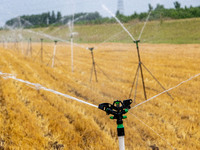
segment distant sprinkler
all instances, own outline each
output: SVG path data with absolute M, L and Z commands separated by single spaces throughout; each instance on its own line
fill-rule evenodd
M 15 47 L 17 51 L 19 51 L 18 42 L 17 38 L 15 41 Z
M 54 50 L 52 60 L 52 68 L 54 68 L 55 58 L 56 53 L 56 49 L 57 41 L 54 41 Z
M 28 47 L 26 53 L 27 57 L 30 53 L 32 57 L 32 39 L 30 38 L 28 42 Z
M 32 58 L 32 39 L 30 37 L 29 41 L 30 39 L 30 45 L 29 50 Z
M 98 68 L 104 75 L 106 77 L 112 82 L 112 80 L 107 76 L 109 75 L 106 75 L 102 69 L 96 64 L 94 57 L 94 52 L 93 54 L 94 47 L 91 47 L 86 49 L 90 50 L 91 54 L 92 62 L 91 74 L 90 79 L 90 83 L 92 80 L 92 76 L 94 71 L 96 82 L 98 82 L 97 76 L 96 65 Z
M 41 39 L 41 62 L 43 62 L 43 39 L 41 37 L 40 41 Z
M 126 99 L 128 100 L 123 100 L 123 102 L 118 100 L 113 102 L 113 104 L 105 103 L 99 104 L 99 107 L 98 108 L 106 112 L 108 116 L 109 114 L 114 115 L 109 118 L 111 119 L 115 119 L 117 120 L 116 124 L 117 122 L 117 130 L 119 145 L 119 150 L 125 150 L 125 142 L 124 138 L 125 134 L 123 123 L 123 119 L 125 119 L 128 117 L 123 115 L 126 114 L 129 110 L 131 108 L 130 104 L 131 106 L 132 100 L 130 99 Z
M 47 25 L 49 25 L 49 18 L 47 18 Z
M 91 48 L 87 48 L 91 51 L 92 61 L 92 67 L 91 72 L 90 81 L 91 83 L 92 77 L 93 71 L 94 71 L 96 82 L 98 82 L 96 69 L 94 57 L 93 51 L 94 49 L 92 46 Z
M 71 46 L 71 69 L 73 73 L 74 69 L 74 62 L 73 64 L 74 60 L 74 56 L 73 45 L 73 39 L 74 35 L 73 31 L 74 25 L 74 15 L 73 15 L 72 19 L 69 23 L 68 21 L 68 25 L 70 32 Z

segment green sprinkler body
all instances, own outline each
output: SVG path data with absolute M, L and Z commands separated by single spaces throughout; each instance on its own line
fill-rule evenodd
M 123 123 L 123 119 L 125 119 L 128 117 L 126 116 L 122 116 L 127 113 L 131 107 L 132 99 L 126 99 L 128 100 L 123 100 L 123 102 L 118 100 L 113 102 L 113 104 L 105 103 L 99 104 L 99 107 L 98 108 L 104 111 L 106 111 L 107 115 L 114 115 L 109 118 L 111 119 L 116 119 L 117 121 L 117 130 L 118 136 L 125 136 L 124 128 Z

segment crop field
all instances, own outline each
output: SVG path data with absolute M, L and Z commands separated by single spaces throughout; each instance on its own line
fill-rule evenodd
M 118 150 L 118 143 L 116 127 L 116 120 L 110 120 L 106 113 L 101 110 L 43 90 L 32 87 L 2 75 L 0 77 L 0 149 L 44 149 L 107 150 Z M 94 74 L 90 83 L 91 74 L 92 60 L 90 51 L 79 47 L 74 47 L 74 72 L 71 71 L 71 46 L 58 41 L 54 67 L 52 67 L 52 62 L 54 43 L 49 43 L 45 42 L 43 46 L 43 60 L 41 60 L 40 43 L 32 43 L 32 55 L 26 52 L 26 47 L 16 46 L 16 43 L 8 43 L 7 49 L 0 45 L 0 71 L 4 73 L 10 73 L 20 79 L 39 84 L 50 89 L 73 96 L 90 103 L 97 105 L 106 102 L 111 103 L 115 100 L 124 100 L 130 98 L 129 95 L 136 70 L 138 62 L 137 53 L 135 44 L 115 43 L 105 43 L 101 45 L 95 44 L 82 44 L 83 47 L 94 47 L 94 56 L 96 67 L 98 82 L 96 82 Z M 124 119 L 125 133 L 125 144 L 127 150 L 138 149 L 154 149 L 151 147 L 159 147 L 159 149 L 184 149 L 196 150 L 200 149 L 200 91 L 200 77 L 197 77 L 168 92 L 173 96 L 173 100 L 165 93 L 137 107 L 130 110 L 127 114 L 127 119 Z M 141 56 L 142 61 L 145 65 L 163 85 L 167 89 L 175 86 L 200 72 L 200 44 L 140 44 Z M 144 70 L 144 80 L 146 84 L 147 96 L 149 98 L 163 91 L 163 90 L 152 77 L 148 72 Z M 136 100 L 131 106 L 133 107 L 144 100 L 141 78 L 139 78 Z

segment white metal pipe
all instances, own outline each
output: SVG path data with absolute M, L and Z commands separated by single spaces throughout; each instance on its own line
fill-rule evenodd
M 125 145 L 124 136 L 118 136 L 119 144 L 119 150 L 125 150 Z
M 5 47 L 7 50 L 8 47 L 7 40 L 5 43 Z
M 23 43 L 24 45 L 23 41 L 20 42 L 21 48 L 21 53 L 24 54 L 24 47 Z
M 52 61 L 52 69 L 54 66 L 55 59 L 56 51 L 56 43 L 55 41 L 54 48 L 54 49 Z
M 73 64 L 73 37 L 72 36 L 74 35 L 71 35 L 71 63 L 72 73 L 74 71 Z

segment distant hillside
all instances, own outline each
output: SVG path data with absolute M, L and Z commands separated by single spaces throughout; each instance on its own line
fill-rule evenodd
M 143 33 L 141 37 L 141 43 L 162 43 L 181 44 L 200 43 L 200 29 L 199 31 L 200 23 L 200 18 L 194 18 L 190 19 L 168 20 L 150 21 L 147 23 Z M 106 23 L 108 24 L 86 25 L 75 25 L 73 32 L 75 32 L 74 37 L 74 41 L 77 43 L 97 43 L 108 42 L 127 43 L 131 43 L 132 41 L 128 34 L 123 30 L 119 24 L 115 23 Z M 45 42 L 51 42 L 57 39 L 55 37 L 65 40 L 70 41 L 70 31 L 68 26 L 51 26 L 51 27 L 29 29 L 3 30 L 0 31 L 0 40 L 9 42 L 22 41 L 27 41 L 31 38 L 35 42 L 40 42 L 40 38 L 43 38 Z M 125 27 L 128 29 L 135 39 L 138 39 L 141 30 L 144 24 L 145 23 L 138 20 L 134 22 L 124 23 Z M 51 39 L 47 36 L 42 36 L 41 33 L 48 34 L 46 35 L 51 35 Z
M 186 43 L 200 43 L 200 29 L 199 31 L 200 23 L 200 18 L 195 18 L 191 19 L 172 20 L 160 21 L 152 21 L 148 22 L 141 38 L 141 42 L 148 43 L 175 43 L 179 44 Z M 78 35 L 75 35 L 74 40 L 79 43 L 91 43 L 112 42 L 123 42 L 127 43 L 132 42 L 129 36 L 124 31 L 119 24 L 104 24 L 100 25 L 76 25 L 74 31 L 78 33 Z M 64 26 L 60 27 L 38 28 L 33 31 L 38 31 L 42 30 L 44 33 L 48 34 L 65 39 L 69 40 L 70 35 L 68 27 Z M 137 39 L 144 23 L 139 21 L 135 22 L 126 23 L 125 25 L 135 39 Z

